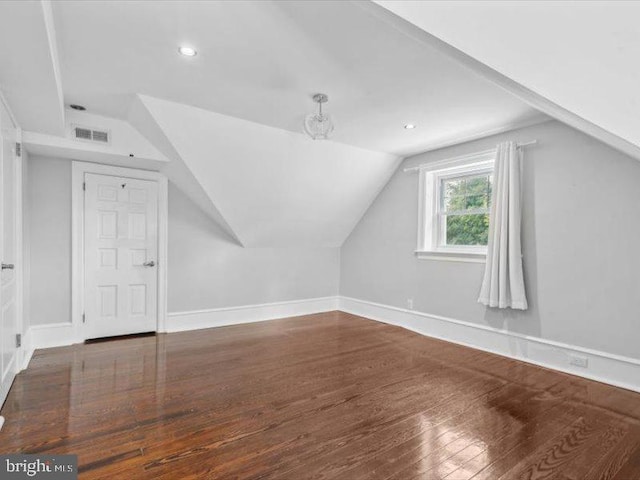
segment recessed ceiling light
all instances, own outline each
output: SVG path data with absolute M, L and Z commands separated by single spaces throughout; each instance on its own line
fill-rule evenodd
M 180 46 L 178 50 L 181 55 L 192 57 L 197 55 L 197 51 L 194 48 L 186 46 Z
M 416 125 L 414 124 L 405 124 L 404 127 L 404 129 L 415 129 L 416 127 Z
M 81 105 L 75 104 L 71 104 L 68 106 L 72 109 L 80 111 L 85 111 L 86 109 L 87 108 Z

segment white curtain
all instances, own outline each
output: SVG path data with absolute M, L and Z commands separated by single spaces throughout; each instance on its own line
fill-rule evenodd
M 485 272 L 478 302 L 491 307 L 527 310 L 527 306 L 522 266 L 521 231 L 521 152 L 516 143 L 511 141 L 498 144 L 495 162 L 488 244 Z

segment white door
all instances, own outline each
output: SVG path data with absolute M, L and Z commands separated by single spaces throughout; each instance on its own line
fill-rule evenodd
M 15 180 L 17 166 L 16 151 L 17 129 L 4 105 L 0 99 L 0 140 L 1 144 L 0 159 L 0 257 L 2 264 L 0 280 L 0 405 L 2 404 L 18 370 L 18 350 L 17 346 L 18 322 L 16 297 L 17 293 L 17 280 L 15 266 L 15 262 L 17 251 L 16 213 L 17 204 Z
M 155 331 L 157 324 L 157 304 L 158 276 L 157 272 L 158 236 L 158 182 L 137 179 L 85 173 L 84 228 L 84 307 L 85 339 Z

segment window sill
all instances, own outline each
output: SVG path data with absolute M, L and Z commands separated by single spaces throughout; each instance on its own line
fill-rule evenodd
M 444 251 L 440 250 L 438 251 L 415 251 L 415 254 L 418 259 L 426 260 L 452 261 L 457 262 L 482 263 L 486 263 L 486 253 L 479 252 L 457 251 Z

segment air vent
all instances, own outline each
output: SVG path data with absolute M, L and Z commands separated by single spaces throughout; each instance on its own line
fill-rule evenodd
M 92 140 L 92 131 L 88 129 L 77 127 L 75 129 L 75 135 L 76 139 L 91 140 Z
M 89 128 L 81 127 L 74 127 L 74 134 L 76 139 L 83 140 L 92 141 L 102 143 L 109 143 L 109 132 L 105 131 L 95 130 Z
M 100 131 L 94 131 L 96 130 L 92 131 L 93 140 L 99 142 L 108 143 L 108 132 Z

